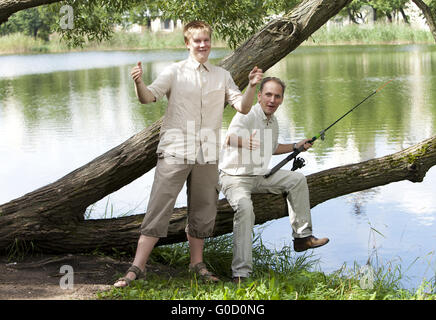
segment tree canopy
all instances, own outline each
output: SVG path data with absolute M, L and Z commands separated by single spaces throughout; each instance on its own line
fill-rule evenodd
M 133 23 L 146 25 L 149 20 L 156 17 L 175 20 L 179 19 L 183 22 L 194 20 L 203 20 L 212 25 L 217 35 L 227 41 L 230 47 L 234 48 L 243 41 L 252 35 L 271 18 L 289 11 L 301 0 L 286 1 L 282 0 L 275 1 L 271 0 L 219 0 L 215 1 L 203 0 L 188 1 L 176 0 L 151 0 L 147 1 L 131 0 L 84 0 L 80 1 L 69 0 L 20 11 L 11 16 L 8 21 L 0 27 L 0 34 L 20 32 L 47 40 L 49 32 L 58 32 L 70 46 L 82 46 L 86 40 L 96 40 L 100 41 L 111 37 L 114 24 L 126 27 Z M 62 15 L 59 10 L 66 5 L 70 6 L 73 12 L 74 24 L 74 29 L 62 28 L 59 22 Z M 38 22 L 39 28 L 30 29 L 33 21 Z
M 225 40 L 231 48 L 235 48 L 255 33 L 259 28 L 272 19 L 289 11 L 302 1 L 300 0 L 219 0 L 214 1 L 206 0 L 195 0 L 191 1 L 177 0 L 150 0 L 146 1 L 134 0 L 68 0 L 19 11 L 11 16 L 8 21 L 0 26 L 0 35 L 17 32 L 48 40 L 49 33 L 58 32 L 66 43 L 73 47 L 81 46 L 87 41 L 110 39 L 113 33 L 114 25 L 126 27 L 134 23 L 148 26 L 150 19 L 157 18 L 179 20 L 185 22 L 197 19 L 205 21 L 212 25 L 217 36 Z M 376 13 L 375 18 L 388 17 L 389 21 L 394 13 L 401 13 L 406 23 L 408 19 L 403 10 L 408 0 L 354 0 L 342 10 L 341 15 L 347 16 L 354 22 L 362 21 L 361 13 L 362 7 L 367 6 L 373 8 Z M 63 28 L 59 21 L 62 17 L 61 8 L 67 4 L 73 11 L 74 29 Z M 431 8 L 436 8 L 436 0 L 426 1 Z
M 56 23 L 56 20 L 53 14 L 45 7 L 40 6 L 40 7 L 31 8 L 24 10 L 18 12 L 11 17 L 7 22 L 0 26 L 0 35 L 4 35 L 19 32 L 31 36 L 35 38 L 37 37 L 47 41 L 49 38 L 49 34 L 53 32 L 53 27 Z
M 435 41 L 436 41 L 436 0 L 426 0 L 428 1 L 420 0 L 412 0 L 417 6 L 421 11 L 427 23 Z

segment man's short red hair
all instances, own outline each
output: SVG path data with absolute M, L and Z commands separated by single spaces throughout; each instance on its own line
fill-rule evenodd
M 212 35 L 212 30 L 210 26 L 210 25 L 203 21 L 200 21 L 196 20 L 190 22 L 184 26 L 183 32 L 184 38 L 185 43 L 189 42 L 190 37 L 191 38 L 193 31 L 205 31 L 209 34 L 210 38 Z

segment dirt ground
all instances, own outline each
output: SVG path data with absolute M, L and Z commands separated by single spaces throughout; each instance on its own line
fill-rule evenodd
M 0 300 L 89 300 L 96 299 L 96 292 L 101 291 L 110 290 L 117 277 L 124 273 L 131 264 L 126 261 L 119 261 L 109 257 L 103 257 L 88 255 L 37 255 L 39 256 L 28 257 L 18 262 L 8 261 L 7 257 L 0 257 Z M 147 266 L 147 272 L 161 273 L 160 266 L 155 265 L 153 266 Z M 60 270 L 63 265 L 66 269 Z

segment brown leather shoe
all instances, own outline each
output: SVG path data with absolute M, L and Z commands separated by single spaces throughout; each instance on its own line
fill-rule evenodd
M 295 238 L 294 241 L 294 249 L 296 252 L 300 252 L 304 251 L 308 249 L 321 247 L 329 242 L 329 238 L 323 238 L 319 239 L 313 236 L 307 236 L 309 237 L 299 238 Z

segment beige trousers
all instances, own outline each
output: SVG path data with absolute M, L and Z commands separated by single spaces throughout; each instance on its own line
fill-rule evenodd
M 233 254 L 232 269 L 233 277 L 248 277 L 252 270 L 252 232 L 255 220 L 251 195 L 253 193 L 271 193 L 276 194 L 287 193 L 287 198 L 288 210 L 293 238 L 299 238 L 312 235 L 312 228 L 309 198 L 309 192 L 306 179 L 304 175 L 298 172 L 283 170 L 279 170 L 273 175 L 266 179 L 262 176 L 232 176 L 221 172 L 220 177 L 220 181 L 221 189 L 230 204 L 235 211 L 233 229 Z
M 186 231 L 190 236 L 202 239 L 210 236 L 214 228 L 218 195 L 217 189 L 218 181 L 218 171 L 217 164 L 188 164 L 177 161 L 170 157 L 159 157 L 156 167 L 154 180 L 146 213 L 141 226 L 140 231 L 142 235 L 162 238 L 167 236 L 169 223 L 177 197 L 186 181 L 187 187 L 188 220 L 187 221 Z

